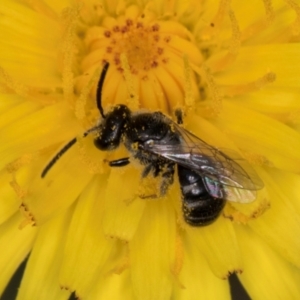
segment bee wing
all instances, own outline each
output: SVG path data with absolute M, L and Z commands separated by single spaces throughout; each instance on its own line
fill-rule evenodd
M 230 186 L 220 184 L 220 182 L 213 180 L 212 181 L 209 177 L 204 176 L 202 179 L 206 188 L 210 195 L 216 198 L 221 198 L 229 201 L 241 203 L 249 203 L 255 200 L 257 195 L 256 190 L 251 190 L 239 188 L 237 188 Z
M 174 144 L 162 144 L 162 142 L 153 140 L 150 144 L 145 145 L 144 149 L 162 156 L 194 171 L 201 175 L 208 192 L 213 196 L 219 198 L 222 188 L 222 198 L 237 202 L 248 202 L 253 201 L 256 197 L 256 190 L 263 188 L 263 183 L 249 163 L 245 160 L 235 151 L 224 149 L 220 150 L 206 143 L 202 140 L 174 123 L 174 129 L 179 135 L 181 139 L 180 143 Z

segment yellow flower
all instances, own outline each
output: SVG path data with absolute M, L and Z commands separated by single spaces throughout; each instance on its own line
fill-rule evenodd
M 68 1 L 2 0 L 0 4 L 0 101 L 1 105 L 0 132 L 1 141 L 0 240 L 1 249 L 0 270 L 0 290 L 1 294 L 17 267 L 30 254 L 17 299 L 67 299 L 72 291 L 81 299 L 230 299 L 230 291 L 227 279 L 235 271 L 252 299 L 298 299 L 300 295 L 300 216 L 300 175 L 300 117 L 300 59 L 300 7 L 296 0 L 252 0 L 251 4 L 228 0 L 200 1 L 103 1 L 94 0 Z M 99 151 L 93 144 L 94 134 L 81 138 L 85 131 L 96 126 L 101 118 L 96 102 L 97 84 L 103 66 L 107 61 L 110 65 L 103 87 L 102 104 L 105 114 L 117 104 L 124 103 L 133 111 L 160 111 L 176 122 L 175 110 L 183 111 L 183 127 L 214 147 L 233 150 L 250 163 L 264 183 L 264 189 L 258 190 L 256 202 L 244 204 L 228 201 L 220 217 L 209 226 L 197 227 L 188 225 L 183 217 L 181 193 L 177 176 L 164 197 L 146 197 L 159 194 L 160 177 L 140 179 L 144 168 L 138 160 L 123 168 L 110 168 L 108 162 L 131 155 L 122 144 L 116 151 Z M 41 174 L 56 153 L 75 136 L 78 141 L 54 163 L 42 179 Z

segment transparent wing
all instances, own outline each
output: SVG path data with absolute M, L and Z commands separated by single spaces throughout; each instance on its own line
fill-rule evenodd
M 220 198 L 228 200 L 233 202 L 244 203 L 249 203 L 255 200 L 257 195 L 256 190 L 251 190 L 240 188 L 236 188 L 231 186 L 223 185 L 220 182 L 213 180 L 206 176 L 203 176 L 202 179 L 206 188 L 210 195 L 216 198 Z
M 166 158 L 192 170 L 201 175 L 208 192 L 215 197 L 220 198 L 220 189 L 222 192 L 222 198 L 232 201 L 237 202 L 245 203 L 253 201 L 256 197 L 256 190 L 263 188 L 263 183 L 257 174 L 247 161 L 240 156 L 237 152 L 231 150 L 225 149 L 220 150 L 204 142 L 204 141 L 172 122 L 174 129 L 179 135 L 181 139 L 180 143 L 174 144 L 164 144 L 164 141 L 159 141 L 151 140 L 142 147 L 146 150 L 154 153 Z

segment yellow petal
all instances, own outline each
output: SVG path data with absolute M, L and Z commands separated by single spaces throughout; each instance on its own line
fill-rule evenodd
M 253 81 L 270 71 L 276 73 L 276 80 L 272 85 L 275 87 L 299 87 L 300 65 L 299 57 L 300 47 L 299 43 L 292 43 L 288 44 L 260 45 L 256 47 L 242 47 L 236 60 L 230 68 L 231 69 L 215 77 L 216 81 L 218 85 L 234 85 Z M 212 58 L 213 61 L 216 58 Z
M 123 79 L 120 75 L 119 71 L 113 68 L 112 67 L 112 71 L 107 74 L 108 75 L 106 79 L 105 78 L 105 83 L 103 89 L 103 97 L 102 101 L 103 103 L 103 107 L 108 107 L 111 105 L 122 103 L 126 103 L 126 101 L 127 91 L 121 95 L 119 93 L 117 88 L 116 90 L 116 85 L 121 86 L 122 91 L 125 91 L 123 80 Z
M 118 299 L 127 300 L 131 300 L 135 299 L 133 292 L 129 269 L 119 274 L 112 274 L 110 273 L 105 275 L 98 278 L 98 282 L 92 287 L 92 291 L 86 299 L 88 300 L 101 299 Z
M 166 102 L 165 104 L 163 100 L 161 104 L 159 101 L 159 93 L 163 94 L 163 92 L 159 83 L 155 84 L 158 80 L 153 76 L 155 81 L 151 80 L 152 78 L 148 76 L 147 80 L 143 81 L 141 81 L 139 88 L 139 96 L 141 100 L 141 107 L 145 107 L 151 111 L 152 110 L 157 110 L 162 105 L 162 109 L 166 108 Z
M 209 300 L 218 299 L 231 299 L 230 292 L 229 284 L 227 280 L 223 280 L 215 276 L 211 270 L 203 254 L 199 251 L 197 249 L 194 244 L 194 240 L 187 236 L 184 241 L 186 251 L 184 254 L 184 262 L 182 271 L 180 273 L 180 284 L 175 285 L 175 299 L 185 299 L 194 300 L 205 299 Z
M 44 0 L 43 2 L 47 3 L 48 7 L 49 6 L 59 14 L 60 14 L 63 9 L 69 7 L 70 5 L 70 1 L 68 0 L 55 1 L 49 0 Z
M 300 232 L 300 217 L 294 208 L 293 203 L 299 201 L 299 194 L 296 199 L 290 199 L 291 193 L 284 194 L 276 182 L 275 183 L 268 172 L 261 170 L 260 173 L 262 179 L 269 188 L 268 188 L 271 201 L 271 208 L 253 222 L 249 223 L 250 227 L 268 243 L 273 247 L 287 260 L 300 268 L 300 259 L 299 255 L 300 251 L 300 240 L 296 233 Z M 298 187 L 293 187 L 294 193 L 298 193 Z
M 37 238 L 34 244 L 33 250 L 28 261 L 23 277 L 17 299 L 23 300 L 38 299 L 59 299 L 66 299 L 70 293 L 64 290 L 58 277 L 63 255 L 63 252 L 67 230 L 70 221 L 71 211 L 65 211 L 54 218 L 39 228 Z M 39 282 L 38 285 L 35 283 Z
M 114 265 L 110 264 L 107 269 L 102 268 L 111 260 L 107 260 L 117 251 L 117 241 L 108 239 L 104 236 L 102 228 L 103 206 L 103 196 L 106 185 L 106 180 L 105 176 L 96 176 L 87 186 L 80 196 L 77 203 L 73 214 L 68 233 L 61 268 L 60 281 L 62 285 L 71 291 L 75 291 L 76 295 L 81 298 L 85 298 L 90 292 L 100 275 L 113 269 Z
M 196 228 L 191 227 L 187 227 L 186 230 L 188 237 L 192 244 L 196 246 L 206 259 L 213 273 L 218 277 L 226 280 L 230 274 L 234 272 L 242 272 L 243 268 L 242 262 L 237 239 L 234 230 L 232 223 L 228 220 L 220 216 L 219 219 L 209 226 Z
M 25 259 L 32 247 L 34 239 L 36 235 L 36 228 L 28 226 L 20 231 L 19 226 L 20 222 L 21 224 L 22 217 L 18 211 L 17 213 L 4 223 L 0 227 L 0 246 L 2 250 L 1 258 L 0 263 L 1 274 L 0 279 L 0 293 L 1 295 L 10 278 L 21 263 Z
M 0 7 L 0 12 L 2 16 L 0 23 L 1 28 L 0 39 L 1 43 L 0 50 L 1 66 L 4 68 L 12 75 L 22 82 L 30 84 L 34 83 L 37 86 L 56 86 L 60 84 L 60 78 L 57 72 L 57 65 L 53 63 L 57 58 L 57 46 L 60 36 L 60 31 L 58 23 L 37 13 L 25 6 L 13 1 L 2 0 Z
M 137 5 L 130 5 L 130 6 L 126 8 L 126 10 L 124 14 L 125 14 L 126 19 L 130 18 L 134 19 L 138 18 L 138 17 L 140 14 L 141 13 L 140 10 Z
M 0 122 L 0 128 L 1 128 L 9 124 L 14 122 L 19 119 L 40 109 L 40 105 L 36 103 L 27 101 L 22 101 L 19 97 L 13 96 L 6 94 L 3 95 L 1 95 L 1 104 L 5 104 L 5 108 L 3 108 L 3 114 L 1 115 Z M 5 101 L 12 103 L 11 108 L 7 107 L 10 105 Z
M 39 110 L 16 121 L 1 129 L 0 133 L 1 141 L 0 149 L 1 163 L 1 169 L 6 164 L 26 153 L 35 152 L 50 145 L 63 141 L 67 141 L 74 137 L 80 130 L 77 123 L 71 115 L 69 109 L 66 108 L 65 104 L 56 104 Z
M 43 223 L 59 210 L 67 207 L 72 203 L 73 203 L 92 177 L 89 167 L 81 158 L 79 154 L 78 146 L 74 145 L 54 164 L 44 178 L 41 178 L 41 174 L 46 165 L 46 161 L 43 156 L 35 170 L 38 170 L 32 177 L 27 197 L 24 198 L 23 203 L 33 218 L 35 223 L 39 225 Z M 53 157 L 53 153 L 51 157 L 47 156 L 49 161 Z
M 289 205 L 293 206 L 299 216 L 300 214 L 300 196 L 299 192 L 300 180 L 300 175 L 292 173 L 284 172 L 280 170 L 272 169 L 268 169 L 268 172 L 272 179 L 273 184 L 272 187 L 277 186 L 280 191 L 280 195 L 284 195 L 287 200 L 289 203 Z
M 0 173 L 0 199 L 1 197 L 0 206 L 0 225 L 4 222 L 9 218 L 17 211 L 20 204 L 20 200 L 17 197 L 9 183 L 12 180 L 11 175 L 8 174 L 6 170 Z
M 169 299 L 172 291 L 171 268 L 171 263 L 174 258 L 175 236 L 175 222 L 173 210 L 169 201 L 160 198 L 156 200 L 148 200 L 145 208 L 144 213 L 137 231 L 131 242 L 129 243 L 131 270 L 132 276 L 132 286 L 137 299 L 150 300 L 154 299 L 158 300 Z
M 105 195 L 103 195 L 104 201 L 104 208 L 105 212 L 103 218 L 103 230 L 106 235 L 111 237 L 115 237 L 126 241 L 131 240 L 137 229 L 145 207 L 145 200 L 139 198 L 138 192 L 142 193 L 139 189 L 141 172 L 133 167 L 129 166 L 121 170 L 117 168 L 111 170 Z
M 165 97 L 171 108 L 183 105 L 184 98 L 183 85 L 176 80 L 172 75 L 172 71 L 168 69 L 168 66 L 162 66 L 157 68 L 153 71 L 164 93 Z
M 245 271 L 239 276 L 239 278 L 252 299 L 298 299 L 300 296 L 300 271 L 294 266 L 284 260 L 284 258 L 275 251 L 267 244 L 266 244 L 264 239 L 260 238 L 249 229 L 243 226 L 235 226 L 240 243 L 241 251 L 244 258 Z
M 198 48 L 195 45 L 188 41 L 178 36 L 171 36 L 171 38 L 168 44 L 170 51 L 173 51 L 178 55 L 179 59 L 183 52 L 193 64 L 199 65 L 202 63 L 203 59 Z
M 246 106 L 247 108 L 258 111 L 273 116 L 279 120 L 299 122 L 299 116 L 300 104 L 298 100 L 297 88 L 287 88 L 279 87 L 278 88 L 267 86 L 263 89 L 255 92 L 242 95 L 238 96 L 234 98 L 234 102 L 238 105 Z
M 226 134 L 226 132 L 223 132 L 222 128 L 219 128 L 211 122 L 200 116 L 202 112 L 198 110 L 197 114 L 189 114 L 184 121 L 184 125 L 186 129 L 210 145 L 219 148 L 224 148 L 233 150 L 238 151 L 238 148 Z
M 117 75 L 112 81 L 112 84 L 115 85 L 119 77 L 120 79 L 120 81 L 118 83 L 118 89 L 117 89 L 114 91 L 115 95 L 113 98 L 114 99 L 109 99 L 108 103 L 110 103 L 111 105 L 112 101 L 114 105 L 118 104 L 123 103 L 130 105 L 129 98 L 129 92 L 127 84 L 128 84 L 126 81 L 121 79 L 120 76 L 121 75 Z M 134 75 L 133 80 L 133 81 L 135 85 L 138 78 L 137 79 Z M 135 86 L 134 89 L 135 92 L 137 90 Z
M 177 36 L 185 40 L 189 40 L 192 36 L 190 32 L 188 31 L 186 27 L 184 27 L 181 23 L 173 21 L 163 21 L 159 22 L 158 22 L 161 32 L 163 32 L 165 34 L 169 34 L 173 36 Z
M 294 34 L 293 24 L 296 20 L 295 19 L 296 15 L 294 10 L 289 7 L 287 1 L 281 1 L 276 0 L 271 2 L 271 11 L 270 8 L 260 20 L 253 20 L 256 22 L 248 23 L 247 25 L 246 32 L 245 36 L 247 37 L 247 45 L 259 45 L 270 44 L 289 43 L 292 38 Z M 256 14 L 256 10 L 254 14 L 253 14 L 248 11 L 243 13 L 243 16 L 252 16 L 252 21 Z M 269 2 L 263 1 L 267 4 Z M 271 26 L 269 25 L 271 20 Z
M 212 122 L 224 131 L 236 144 L 243 151 L 254 154 L 258 156 L 263 156 L 269 165 L 274 166 L 280 169 L 295 172 L 299 172 L 300 168 L 300 152 L 296 149 L 300 149 L 300 134 L 289 127 L 273 119 L 251 110 L 247 109 L 228 101 L 224 101 L 222 115 L 215 121 Z
M 96 65 L 100 67 L 103 60 L 102 58 L 106 52 L 107 45 L 107 41 L 104 39 L 98 39 L 97 44 L 97 48 L 96 50 L 91 52 L 90 54 L 85 57 L 81 64 L 82 69 L 85 70 L 85 74 L 88 70 L 90 73 L 94 73 L 90 70 Z

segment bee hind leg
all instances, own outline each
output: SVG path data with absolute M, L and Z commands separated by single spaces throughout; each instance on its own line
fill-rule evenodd
M 162 196 L 166 195 L 167 192 L 169 187 L 174 181 L 175 164 L 172 162 L 165 164 L 161 174 L 162 178 L 162 182 L 160 188 L 160 195 Z
M 165 163 L 157 162 L 159 163 L 151 163 L 147 165 L 144 169 L 142 173 L 142 178 L 146 177 L 152 172 L 153 177 L 161 176 L 160 192 L 160 196 L 164 196 L 167 192 L 169 187 L 174 181 L 175 164 L 173 162 Z M 148 198 L 152 198 L 152 196 L 150 197 L 146 197 Z
M 155 167 L 151 164 L 148 164 L 144 169 L 141 175 L 142 178 L 144 178 L 148 176 L 153 169 Z

